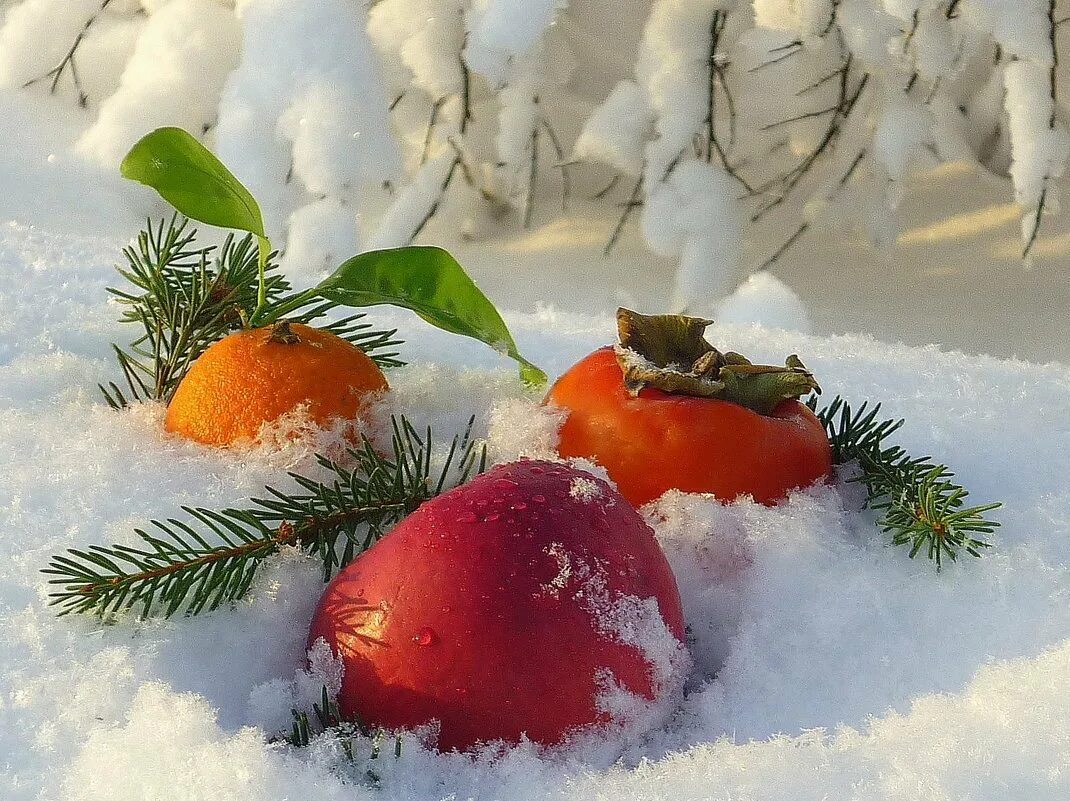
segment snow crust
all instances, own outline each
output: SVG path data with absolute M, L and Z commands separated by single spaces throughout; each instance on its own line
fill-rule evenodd
M 116 414 L 100 401 L 95 383 L 116 377 L 107 343 L 127 339 L 105 292 L 118 254 L 115 241 L 55 236 L 9 223 L 0 234 L 0 422 L 0 643 L 0 797 L 8 801 L 170 798 L 269 801 L 283 798 L 410 799 L 840 798 L 903 799 L 997 798 L 1064 799 L 1070 792 L 1070 696 L 1065 691 L 1070 665 L 1070 504 L 1065 455 L 1070 449 L 1070 369 L 878 343 L 864 336 L 818 338 L 777 329 L 726 325 L 711 326 L 710 339 L 773 364 L 795 351 L 820 378 L 826 393 L 882 400 L 889 415 L 907 417 L 898 441 L 912 451 L 947 458 L 978 501 L 1005 500 L 992 553 L 935 571 L 887 546 L 849 486 L 816 487 L 775 508 L 671 493 L 645 509 L 681 585 L 695 668 L 685 697 L 666 724 L 625 748 L 543 754 L 530 745 L 467 756 L 433 754 L 409 734 L 396 761 L 388 744 L 376 761 L 361 751 L 351 764 L 331 740 L 300 753 L 267 742 L 297 701 L 330 671 L 302 679 L 306 628 L 322 585 L 316 564 L 289 550 L 271 562 L 241 604 L 198 618 L 102 626 L 89 617 L 57 619 L 45 605 L 47 586 L 39 569 L 61 549 L 100 542 L 132 542 L 132 530 L 185 504 L 234 505 L 283 480 L 283 468 L 262 452 L 221 453 L 171 439 L 160 430 L 160 409 L 148 406 Z M 472 412 L 495 460 L 548 450 L 560 418 L 518 384 L 513 365 L 484 347 L 431 330 L 407 313 L 375 309 L 376 322 L 401 328 L 412 367 L 391 372 L 395 408 L 445 434 L 461 429 Z M 522 350 L 554 376 L 612 337 L 612 317 L 554 314 L 505 314 Z M 380 779 L 374 790 L 365 772 L 371 767 Z

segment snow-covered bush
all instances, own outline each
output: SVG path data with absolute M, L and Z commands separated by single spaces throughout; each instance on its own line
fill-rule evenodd
M 54 0 L 23 0 L 0 5 L 0 86 L 32 86 L 72 95 L 92 116 L 77 147 L 87 157 L 111 166 L 140 135 L 161 124 L 180 125 L 204 137 L 263 202 L 270 232 L 287 244 L 286 259 L 293 268 L 322 270 L 359 248 L 403 245 L 419 235 L 432 215 L 445 210 L 463 236 L 479 237 L 496 228 L 543 223 L 571 201 L 600 203 L 604 214 L 621 216 L 606 248 L 633 222 L 652 252 L 680 259 L 675 304 L 705 313 L 751 273 L 775 261 L 810 230 L 863 229 L 878 245 L 895 242 L 895 208 L 910 172 L 945 161 L 976 162 L 1008 178 L 1022 213 L 1023 252 L 1031 250 L 1070 148 L 1060 109 L 1057 57 L 1061 21 L 1052 0 L 657 0 L 622 5 L 598 0 Z M 621 35 L 621 17 L 632 16 L 638 44 Z

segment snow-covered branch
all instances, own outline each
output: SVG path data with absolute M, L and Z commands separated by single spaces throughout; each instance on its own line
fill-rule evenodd
M 77 146 L 85 156 L 113 166 L 131 142 L 151 127 L 170 123 L 201 133 L 262 201 L 271 233 L 284 242 L 287 269 L 319 271 L 361 247 L 405 244 L 423 233 L 434 215 L 447 213 L 462 236 L 482 236 L 494 227 L 536 226 L 550 220 L 573 192 L 603 206 L 619 220 L 608 239 L 607 252 L 634 223 L 651 251 L 680 260 L 675 302 L 701 314 L 754 269 L 789 256 L 793 245 L 822 225 L 854 226 L 883 246 L 896 240 L 895 212 L 911 174 L 941 162 L 966 160 L 1006 177 L 1022 212 L 1022 246 L 1028 256 L 1054 203 L 1070 144 L 1060 111 L 1058 36 L 1063 21 L 1053 0 L 654 0 L 634 44 L 615 41 L 591 15 L 606 14 L 606 4 L 582 0 L 380 0 L 365 8 L 350 0 L 23 0 L 10 4 L 0 22 L 0 85 L 69 95 L 93 116 Z

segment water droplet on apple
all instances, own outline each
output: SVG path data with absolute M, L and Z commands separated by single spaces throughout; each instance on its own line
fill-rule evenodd
M 470 511 L 466 511 L 461 513 L 457 518 L 456 522 L 461 523 L 471 523 L 476 522 L 477 518 L 474 512 Z
M 535 503 L 545 503 L 546 499 L 544 495 L 540 494 L 536 494 L 531 497 L 531 501 Z
M 424 626 L 414 635 L 412 639 L 418 646 L 425 647 L 431 646 L 436 640 L 436 636 L 434 631 L 430 627 Z

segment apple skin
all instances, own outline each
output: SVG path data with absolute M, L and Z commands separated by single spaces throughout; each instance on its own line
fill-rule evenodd
M 618 722 L 603 702 L 609 673 L 614 686 L 652 702 L 678 690 L 683 677 L 664 675 L 666 651 L 684 651 L 684 622 L 676 581 L 651 529 L 628 502 L 600 478 L 559 463 L 523 460 L 493 468 L 465 485 L 430 500 L 334 577 L 320 601 L 309 632 L 309 647 L 323 637 L 345 665 L 339 703 L 342 714 L 387 729 L 415 728 L 437 721 L 439 750 L 467 750 L 481 742 L 530 740 L 543 745 L 557 745 L 579 731 Z M 653 611 L 654 650 L 626 632 L 637 627 L 614 628 L 614 611 L 623 605 Z

